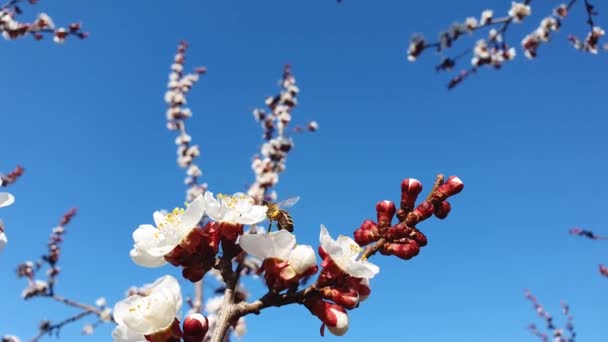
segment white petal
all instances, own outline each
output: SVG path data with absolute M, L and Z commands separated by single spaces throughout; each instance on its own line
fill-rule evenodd
M 287 260 L 291 252 L 297 243 L 294 235 L 285 230 L 280 230 L 280 231 L 268 234 L 250 234 L 241 236 L 239 242 L 240 247 L 249 254 L 263 260 L 267 258 L 275 258 L 283 260 Z
M 144 335 L 136 333 L 129 329 L 124 325 L 118 325 L 112 332 L 112 336 L 113 342 L 146 342 Z
M 205 206 L 205 202 L 202 195 L 199 195 L 189 204 L 184 213 L 181 219 L 181 225 L 180 223 L 181 230 L 187 234 L 196 226 L 198 225 L 200 221 L 204 214 Z
M 166 231 L 162 231 L 150 225 L 141 225 L 134 231 L 133 236 L 136 249 L 143 251 L 152 256 L 161 257 L 172 251 L 181 241 L 181 237 L 174 227 L 168 227 Z
M 7 243 L 8 241 L 6 236 L 5 233 L 1 232 L 0 233 L 0 251 L 2 251 Z
M 344 270 L 346 272 L 352 276 L 358 278 L 373 278 L 379 271 L 379 267 L 376 265 L 364 260 L 361 260 L 357 262 L 352 262 L 347 264 Z
M 167 263 L 163 256 L 157 257 L 159 256 L 153 256 L 146 252 L 147 251 L 140 250 L 134 247 L 130 252 L 130 256 L 134 263 L 140 266 L 145 267 L 153 268 L 162 266 Z
M 295 271 L 297 274 L 301 274 L 308 270 L 317 264 L 315 251 L 312 246 L 306 245 L 298 245 L 291 253 L 288 260 L 290 265 Z
M 144 297 L 137 295 L 131 296 L 117 303 L 114 308 L 114 317 L 116 322 L 120 325 L 124 325 L 130 330 L 138 334 L 148 335 L 162 330 L 170 326 L 181 308 L 182 302 L 181 290 L 176 279 L 170 276 L 166 276 L 157 280 L 150 288 L 150 294 Z
M 349 326 L 348 315 L 345 313 L 335 309 L 332 308 L 328 310 L 336 316 L 337 323 L 334 327 L 327 325 L 328 330 L 333 334 L 337 336 L 341 336 L 345 334 L 348 330 Z
M 162 212 L 158 211 L 155 211 L 153 214 L 154 223 L 156 227 L 160 226 L 165 223 L 165 216 Z
M 15 199 L 13 195 L 9 193 L 4 192 L 0 192 L 0 207 L 5 207 L 10 205 L 14 203 Z

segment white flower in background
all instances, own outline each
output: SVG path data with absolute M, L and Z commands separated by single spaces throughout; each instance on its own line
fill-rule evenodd
M 362 250 L 360 246 L 352 239 L 346 236 L 339 236 L 337 240 L 332 239 L 324 225 L 321 225 L 320 238 L 320 243 L 321 245 L 332 260 L 341 270 L 356 278 L 373 278 L 379 271 L 379 267 L 359 257 Z
M 9 193 L 5 192 L 0 192 L 0 207 L 5 207 L 10 205 L 14 203 L 15 199 L 13 195 Z M 3 183 L 3 181 L 0 177 L 0 187 Z
M 107 302 L 105 298 L 104 297 L 100 297 L 95 301 L 95 305 L 99 307 L 105 307 L 107 304 Z
M 512 6 L 508 13 L 509 16 L 512 17 L 514 22 L 519 22 L 523 20 L 523 19 L 531 14 L 531 8 L 530 6 L 523 3 L 516 2 L 512 2 Z
M 2 251 L 6 245 L 8 241 L 8 240 L 4 232 L 4 225 L 1 219 L 0 221 L 0 251 Z
M 490 23 L 492 21 L 494 13 L 493 14 L 493 10 L 487 9 L 482 12 L 480 22 L 483 25 Z
M 294 235 L 284 229 L 270 234 L 248 234 L 240 237 L 239 244 L 244 251 L 253 256 L 263 260 L 269 258 L 274 258 L 287 261 L 297 274 L 301 274 L 308 270 L 312 267 L 316 265 L 316 257 L 313 247 L 306 245 L 300 245 L 296 246 L 296 239 Z
M 150 288 L 150 292 L 147 296 L 133 295 L 117 303 L 114 308 L 114 318 L 118 326 L 113 333 L 114 341 L 140 341 L 136 338 L 160 332 L 170 327 L 181 311 L 182 301 L 181 289 L 177 280 L 171 276 L 167 275 L 155 281 Z
M 185 210 L 177 208 L 170 213 L 165 215 L 158 211 L 154 212 L 153 216 L 156 227 L 148 224 L 140 226 L 133 232 L 134 246 L 130 253 L 131 258 L 136 264 L 146 267 L 158 267 L 165 264 L 164 255 L 172 251 L 197 225 L 200 221 L 204 213 L 204 207 L 205 203 L 202 196 L 199 196 L 191 202 Z
M 243 193 L 236 193 L 232 196 L 219 194 L 214 198 L 213 193 L 208 191 L 204 194 L 205 202 L 206 214 L 213 220 L 217 222 L 226 222 L 251 225 L 258 223 L 266 219 L 266 215 L 267 207 L 262 205 L 256 205 L 253 198 Z

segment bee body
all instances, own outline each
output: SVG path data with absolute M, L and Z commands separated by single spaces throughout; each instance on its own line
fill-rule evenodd
M 281 208 L 282 206 L 287 207 L 294 205 L 299 199 L 299 197 L 295 197 L 279 203 L 272 203 L 266 202 L 264 203 L 268 208 L 266 212 L 267 217 L 270 222 L 269 230 L 270 232 L 272 226 L 272 222 L 276 221 L 278 226 L 279 230 L 283 229 L 293 233 L 294 227 L 294 221 L 290 214 L 285 210 Z

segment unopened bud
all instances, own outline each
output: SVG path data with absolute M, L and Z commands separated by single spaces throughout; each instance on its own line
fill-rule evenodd
M 442 201 L 462 191 L 464 187 L 463 183 L 458 177 L 454 176 L 450 176 L 445 183 L 437 188 L 433 195 L 433 201 Z
M 380 238 L 379 232 L 376 223 L 371 220 L 365 220 L 360 227 L 354 233 L 354 239 L 360 246 L 364 246 L 376 241 Z
M 402 210 L 406 211 L 406 213 L 410 211 L 414 208 L 417 197 L 422 190 L 422 184 L 418 180 L 411 178 L 402 181 L 401 186 L 401 201 L 400 205 Z
M 194 313 L 187 316 L 183 323 L 184 342 L 202 342 L 208 330 L 209 326 L 208 319 L 204 316 L 198 313 Z
M 605 265 L 601 265 L 599 266 L 600 274 L 601 274 L 606 277 L 608 277 L 608 267 L 605 266 Z
M 437 207 L 436 205 L 435 211 L 434 213 L 437 218 L 441 219 L 445 219 L 448 215 L 451 210 L 451 206 L 449 202 L 445 201 L 442 201 Z
M 382 253 L 386 255 L 394 255 L 402 259 L 408 260 L 419 254 L 420 249 L 418 245 L 415 241 L 410 241 L 402 244 L 390 243 L 385 244 L 382 249 Z
M 357 291 L 353 289 L 339 290 L 335 288 L 331 288 L 325 287 L 322 292 L 322 296 L 326 299 L 330 300 L 335 303 L 342 306 L 347 309 L 353 309 L 357 307 L 359 303 L 359 295 Z
M 407 237 L 409 237 L 412 232 L 412 229 L 408 227 L 405 223 L 399 223 L 389 228 L 387 235 L 388 239 L 392 241 L 392 240 L 396 240 L 401 239 Z
M 316 301 L 306 304 L 312 314 L 318 317 L 323 323 L 321 330 L 321 336 L 324 332 L 325 325 L 331 333 L 337 336 L 342 336 L 347 332 L 349 325 L 348 316 L 345 309 L 341 306 L 336 304 L 326 302 L 322 300 L 316 300 Z
M 422 221 L 432 216 L 434 212 L 434 208 L 433 204 L 428 201 L 424 201 L 413 211 L 409 213 L 406 219 L 406 224 L 409 226 L 413 226 Z
M 193 265 L 195 266 L 187 266 L 183 268 L 182 273 L 183 277 L 189 280 L 194 283 L 195 282 L 200 281 L 208 270 L 203 267 L 198 265 Z
M 412 233 L 410 235 L 410 239 L 416 242 L 416 243 L 419 247 L 423 247 L 427 245 L 428 243 L 428 241 L 426 237 L 423 233 L 416 229 L 414 229 Z
M 377 214 L 378 227 L 385 228 L 391 225 L 394 216 L 396 212 L 395 204 L 391 201 L 386 200 L 378 202 L 376 206 Z

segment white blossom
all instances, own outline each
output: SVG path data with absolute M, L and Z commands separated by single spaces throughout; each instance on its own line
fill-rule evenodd
M 205 203 L 202 196 L 198 196 L 195 200 L 191 202 L 185 210 L 177 208 L 170 213 L 164 215 L 157 210 L 153 215 L 156 227 L 148 224 L 140 226 L 133 232 L 134 246 L 130 253 L 131 258 L 136 264 L 146 267 L 158 267 L 164 265 L 165 261 L 163 257 L 177 246 L 197 225 L 200 221 L 204 213 Z
M 206 214 L 213 220 L 217 222 L 226 222 L 251 225 L 256 224 L 266 219 L 267 206 L 260 205 L 256 205 L 253 198 L 243 193 L 236 193 L 230 196 L 218 194 L 216 199 L 211 192 L 207 191 L 204 196 L 205 202 Z
M 312 267 L 316 265 L 316 257 L 313 247 L 306 245 L 296 245 L 296 239 L 293 234 L 285 230 L 282 230 L 268 234 L 247 234 L 240 237 L 239 244 L 244 251 L 253 256 L 263 260 L 269 258 L 275 258 L 289 262 L 296 274 L 301 274 L 308 270 Z
M 142 335 L 150 335 L 164 330 L 170 327 L 181 311 L 182 301 L 181 289 L 177 280 L 171 276 L 167 275 L 155 281 L 150 288 L 150 292 L 147 296 L 133 295 L 117 303 L 114 308 L 114 319 L 118 325 L 113 334 L 114 341 L 139 341 L 136 339 L 120 339 L 123 337 L 137 338 Z
M 346 236 L 339 236 L 337 240 L 332 239 L 324 225 L 321 225 L 320 238 L 320 243 L 333 262 L 343 271 L 356 278 L 373 278 L 379 271 L 379 267 L 361 258 L 360 259 L 361 248 L 354 240 Z
M 512 17 L 514 22 L 519 22 L 523 20 L 523 19 L 531 14 L 531 8 L 530 6 L 523 3 L 516 2 L 512 2 L 512 6 L 508 13 L 509 16 Z

